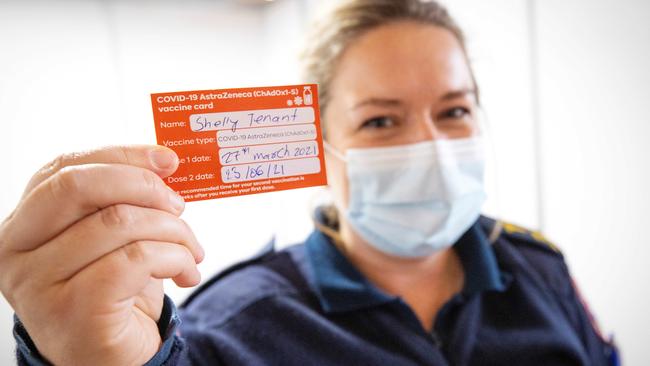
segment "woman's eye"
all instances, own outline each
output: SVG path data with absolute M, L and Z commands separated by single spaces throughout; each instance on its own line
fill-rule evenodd
M 464 107 L 456 107 L 448 110 L 444 112 L 442 117 L 445 118 L 459 119 L 471 115 L 471 113 L 469 109 Z
M 365 121 L 361 126 L 361 128 L 384 128 L 394 126 L 395 124 L 393 119 L 389 117 L 377 117 Z

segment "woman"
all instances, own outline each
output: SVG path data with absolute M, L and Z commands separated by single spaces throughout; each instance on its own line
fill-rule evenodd
M 462 32 L 437 3 L 414 0 L 357 0 L 342 6 L 319 29 L 306 54 L 308 81 L 319 83 L 329 177 L 334 206 L 316 210 L 316 229 L 304 243 L 276 252 L 272 248 L 219 274 L 196 291 L 177 312 L 172 302 L 163 296 L 160 278 L 173 278 L 178 285 L 191 286 L 199 282 L 195 264 L 202 259 L 203 253 L 188 227 L 178 219 L 184 205 L 176 194 L 165 189 L 160 178 L 172 174 L 179 162 L 163 148 L 137 147 L 109 148 L 88 153 L 63 156 L 33 177 L 19 206 L 1 228 L 0 265 L 4 270 L 1 288 L 19 317 L 15 329 L 20 363 L 37 364 L 48 360 L 56 364 L 239 364 L 470 365 L 605 365 L 614 360 L 614 348 L 598 335 L 576 293 L 561 254 L 536 234 L 478 215 L 484 198 L 482 136 L 476 122 L 478 92 L 465 50 Z

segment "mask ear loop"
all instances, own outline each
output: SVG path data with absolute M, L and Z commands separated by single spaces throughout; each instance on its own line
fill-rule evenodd
M 342 153 L 332 146 L 327 140 L 323 140 L 323 142 L 324 150 L 329 153 L 343 162 L 347 162 L 347 157 Z
M 490 129 L 490 125 L 487 113 L 482 107 L 478 107 L 478 121 L 479 134 L 483 137 L 485 158 L 485 166 L 484 181 L 487 199 L 483 207 L 483 212 L 492 217 L 499 223 L 502 216 L 502 211 L 498 178 L 500 176 L 498 163 L 496 157 L 496 143 Z
M 327 209 L 335 207 L 334 199 L 328 181 L 328 185 L 322 187 L 316 191 L 314 193 L 310 198 L 308 204 L 313 220 L 317 227 L 319 226 L 316 218 L 315 213 L 318 208 L 327 208 Z M 331 145 L 328 141 L 324 139 L 323 142 L 324 151 L 347 164 L 347 160 L 346 156 Z M 324 157 L 326 160 L 326 153 Z
M 338 217 L 339 213 L 337 208 L 335 208 L 334 199 L 328 183 L 328 186 L 321 187 L 311 195 L 308 204 L 313 224 L 315 228 L 331 238 L 336 245 L 340 248 L 344 248 L 340 234 L 336 229 L 327 224 L 333 224 L 338 227 Z M 327 140 L 323 140 L 323 146 L 325 151 L 345 163 L 347 162 L 346 156 L 331 145 Z M 321 210 L 321 214 L 327 222 L 322 222 L 316 215 L 316 210 Z

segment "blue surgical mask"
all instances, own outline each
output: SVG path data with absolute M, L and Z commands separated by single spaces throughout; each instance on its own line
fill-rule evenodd
M 482 205 L 486 197 L 484 189 L 484 150 L 481 136 L 460 139 L 438 140 L 406 145 L 388 147 L 347 149 L 345 156 L 326 143 L 325 147 L 328 151 L 346 163 L 349 183 L 349 200 L 345 215 L 352 228 L 371 245 L 385 253 L 402 257 L 422 257 L 449 247 L 478 219 Z

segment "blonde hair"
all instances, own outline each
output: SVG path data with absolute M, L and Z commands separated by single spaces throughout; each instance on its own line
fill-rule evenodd
M 302 55 L 304 78 L 306 82 L 319 84 L 319 102 L 322 116 L 327 107 L 330 97 L 330 85 L 334 77 L 338 61 L 343 53 L 354 41 L 367 32 L 380 26 L 399 21 L 414 21 L 443 28 L 451 32 L 456 38 L 466 55 L 465 40 L 463 32 L 448 12 L 446 8 L 435 1 L 419 0 L 350 0 L 344 2 L 314 27 Z

